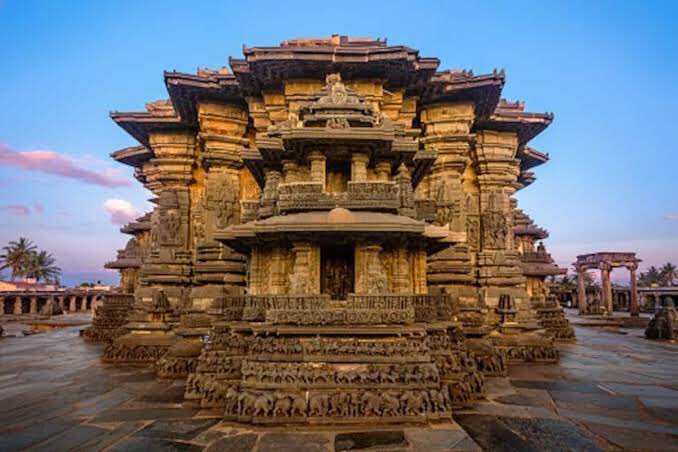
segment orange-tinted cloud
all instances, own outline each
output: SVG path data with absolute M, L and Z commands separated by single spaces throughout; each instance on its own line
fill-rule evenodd
M 667 214 L 666 216 L 665 214 L 665 219 L 671 220 L 674 221 L 678 221 L 678 214 Z
M 105 201 L 103 206 L 105 211 L 111 215 L 111 222 L 114 224 L 124 225 L 136 219 L 140 214 L 129 202 L 121 199 L 109 199 Z
M 8 205 L 0 206 L 0 210 L 4 211 L 10 215 L 21 217 L 24 217 L 30 215 L 30 208 L 24 205 L 17 204 Z
M 51 150 L 35 150 L 19 152 L 11 149 L 5 145 L 0 144 L 0 166 L 11 166 L 30 171 L 37 171 L 80 181 L 84 183 L 112 187 L 131 186 L 131 181 L 127 178 L 121 176 L 116 172 L 111 170 L 97 171 L 81 167 L 70 157 Z

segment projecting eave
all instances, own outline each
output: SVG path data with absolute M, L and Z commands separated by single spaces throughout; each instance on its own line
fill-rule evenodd
M 561 275 L 567 274 L 568 270 L 565 268 L 561 268 L 556 265 L 552 263 L 540 263 L 524 262 L 520 264 L 525 276 L 542 277 Z
M 504 70 L 487 74 L 475 76 L 470 72 L 464 71 L 446 71 L 436 73 L 424 89 L 419 104 L 424 105 L 445 102 L 470 102 L 474 104 L 476 117 L 483 118 L 489 117 L 494 111 L 498 104 L 505 81 L 505 75 Z
M 143 164 L 154 157 L 154 155 L 152 151 L 144 146 L 134 146 L 130 147 L 124 148 L 109 154 L 113 159 L 123 164 L 137 168 L 141 168 Z
M 198 106 L 200 102 L 215 102 L 245 106 L 246 102 L 242 95 L 237 79 L 233 74 L 210 71 L 203 74 L 191 74 L 165 71 L 164 75 L 166 87 L 175 110 L 183 122 L 194 127 L 198 126 Z
M 516 158 L 520 159 L 520 167 L 522 171 L 525 171 L 543 164 L 549 161 L 549 155 L 541 152 L 531 147 L 527 146 L 522 146 L 524 147 L 519 148 L 517 152 Z
M 438 241 L 446 237 L 426 228 L 425 222 L 394 214 L 359 211 L 353 211 L 341 208 L 336 208 L 329 211 L 305 212 L 273 217 L 232 226 L 214 232 L 214 238 L 225 243 L 239 251 L 245 251 L 256 242 L 271 240 L 275 237 L 291 240 L 297 237 L 305 237 L 305 239 L 325 237 L 329 239 L 336 238 L 340 236 L 354 239 L 358 236 L 373 235 L 382 237 L 395 236 L 408 236 L 412 238 L 420 238 L 424 241 Z
M 262 89 L 280 89 L 286 79 L 323 79 L 327 74 L 340 72 L 344 80 L 361 79 L 384 79 L 386 89 L 394 90 L 401 89 L 420 91 L 433 75 L 439 64 L 439 59 L 419 57 L 418 51 L 404 46 L 366 45 L 331 45 L 328 41 L 319 45 L 298 45 L 274 47 L 260 47 L 244 48 L 244 59 L 229 59 L 229 63 L 245 95 L 260 95 Z
M 149 137 L 151 133 L 166 132 L 194 131 L 194 129 L 182 122 L 178 116 L 161 116 L 146 112 L 111 112 L 110 116 L 116 123 L 133 137 L 142 145 L 150 148 Z
M 521 113 L 517 115 L 512 114 L 508 115 L 503 114 L 499 116 L 495 113 L 487 119 L 482 119 L 477 121 L 474 127 L 474 131 L 485 130 L 490 130 L 502 132 L 512 132 L 517 135 L 519 147 L 523 146 L 546 129 L 551 123 L 553 119 L 553 115 L 549 113 Z

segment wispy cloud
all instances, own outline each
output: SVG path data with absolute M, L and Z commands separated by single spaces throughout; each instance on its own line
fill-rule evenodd
M 15 204 L 0 206 L 0 210 L 5 211 L 7 214 L 19 217 L 25 217 L 30 215 L 30 208 L 24 205 Z
M 678 214 L 666 214 L 664 218 L 668 220 L 677 221 L 678 221 Z
M 37 171 L 80 181 L 84 183 L 112 187 L 131 186 L 131 181 L 114 170 L 94 170 L 83 167 L 69 156 L 50 150 L 15 151 L 0 143 L 0 166 L 11 166 L 30 171 Z
M 36 213 L 41 214 L 44 212 L 44 206 L 42 203 L 38 202 L 34 202 L 33 205 L 33 209 Z
M 104 202 L 103 209 L 111 215 L 111 223 L 116 224 L 123 225 L 136 219 L 140 214 L 128 201 L 120 199 L 109 199 Z

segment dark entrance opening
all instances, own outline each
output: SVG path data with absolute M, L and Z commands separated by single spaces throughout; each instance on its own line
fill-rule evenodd
M 343 246 L 321 247 L 321 293 L 330 295 L 331 299 L 336 300 L 345 300 L 348 294 L 354 292 L 354 253 L 353 246 L 348 244 Z

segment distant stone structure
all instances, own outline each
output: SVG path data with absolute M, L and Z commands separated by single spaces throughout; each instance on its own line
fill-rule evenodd
M 614 308 L 613 303 L 613 291 L 610 277 L 611 271 L 615 268 L 623 267 L 629 270 L 630 274 L 630 312 L 631 316 L 638 316 L 640 312 L 640 307 L 638 298 L 637 279 L 636 273 L 638 264 L 641 260 L 636 257 L 635 253 L 629 252 L 599 252 L 590 254 L 582 255 L 577 256 L 577 260 L 574 264 L 578 274 L 578 287 L 577 289 L 579 314 L 585 314 L 590 313 L 597 314 L 604 313 L 607 315 L 612 316 Z M 603 309 L 590 309 L 587 298 L 587 290 L 585 286 L 584 272 L 591 269 L 599 269 L 601 277 L 601 290 L 602 298 L 600 301 Z
M 155 364 L 162 378 L 187 378 L 186 401 L 200 407 L 223 407 L 226 419 L 256 423 L 391 422 L 420 421 L 450 417 L 451 411 L 482 395 L 484 375 L 504 374 L 507 362 L 556 362 L 554 323 L 544 322 L 549 308 L 543 278 L 558 271 L 543 247 L 533 250 L 534 236 L 517 233 L 515 192 L 536 180 L 530 170 L 549 158 L 526 144 L 552 122 L 552 114 L 526 113 L 523 103 L 501 100 L 504 72 L 476 76 L 466 71 L 437 71 L 439 60 L 421 57 L 416 50 L 376 40 L 335 36 L 328 38 L 284 41 L 280 46 L 244 48 L 245 59 L 230 59 L 231 70 L 199 70 L 197 74 L 164 73 L 170 99 L 148 104 L 145 113 L 112 113 L 112 118 L 141 144 L 112 153 L 115 160 L 134 167 L 136 176 L 155 196 L 139 267 L 126 263 L 133 247 L 120 253 L 116 267 L 129 273 L 123 290 L 134 288 L 134 301 L 126 318 L 125 334 L 113 338 L 102 359 L 114 363 Z
M 65 313 L 94 311 L 101 302 L 103 297 L 109 292 L 109 288 L 70 288 L 64 289 L 49 285 L 19 283 L 15 282 L 7 282 L 0 292 L 0 317 L 11 318 L 22 316 L 27 317 L 48 316 Z

